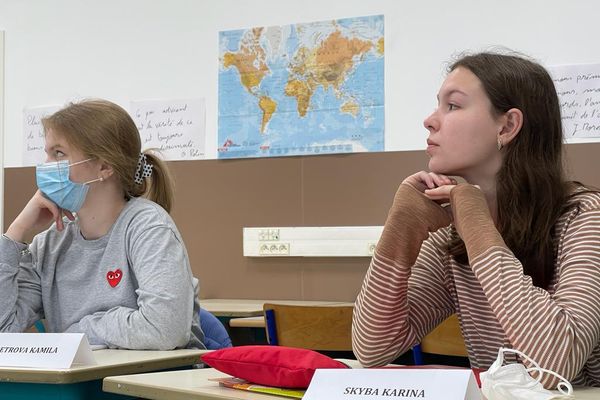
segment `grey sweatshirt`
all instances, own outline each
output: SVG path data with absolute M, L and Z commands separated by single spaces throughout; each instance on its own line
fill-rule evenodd
M 0 241 L 0 332 L 23 332 L 41 318 L 46 318 L 48 332 L 84 332 L 91 344 L 103 344 L 110 348 L 143 349 L 203 348 L 204 337 L 199 324 L 198 280 L 193 277 L 184 243 L 174 223 L 166 211 L 151 201 L 139 197 L 129 200 L 109 232 L 97 240 L 85 240 L 81 234 L 77 222 L 68 221 L 61 233 L 54 226 L 37 235 L 29 246 L 11 240 L 3 235 Z

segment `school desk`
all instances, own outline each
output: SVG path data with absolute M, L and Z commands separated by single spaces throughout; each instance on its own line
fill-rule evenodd
M 103 391 L 129 396 L 158 400 L 225 400 L 229 399 L 236 400 L 282 400 L 282 397 L 221 387 L 217 382 L 211 381 L 209 379 L 229 376 L 211 368 L 199 369 L 120 376 L 107 377 L 103 381 Z M 600 398 L 600 388 L 582 388 L 575 388 L 574 400 L 596 400 Z
M 114 376 L 105 378 L 103 382 L 103 391 L 128 396 L 150 399 L 179 400 L 222 400 L 226 399 L 241 400 L 280 400 L 285 398 L 277 396 L 263 394 L 222 387 L 216 382 L 207 379 L 212 378 L 230 377 L 212 368 L 204 368 L 184 371 L 174 371 L 134 375 Z
M 336 301 L 286 300 L 235 299 L 200 299 L 200 306 L 218 317 L 234 318 L 239 317 L 251 317 L 263 315 L 263 305 L 266 303 L 273 303 L 295 305 L 307 305 L 311 306 L 326 305 L 344 305 L 348 304 L 352 305 L 352 303 Z
M 110 395 L 101 391 L 101 379 L 107 376 L 140 373 L 192 366 L 200 362 L 200 356 L 208 350 L 191 350 L 187 349 L 167 351 L 150 351 L 116 350 L 105 349 L 94 351 L 93 355 L 97 362 L 95 365 L 77 366 L 67 369 L 54 370 L 46 369 L 14 368 L 0 367 L 0 399 L 54 399 L 58 400 L 77 399 L 121 399 L 125 397 Z

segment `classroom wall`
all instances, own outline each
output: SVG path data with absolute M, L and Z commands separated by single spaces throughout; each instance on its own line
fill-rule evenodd
M 176 204 L 172 214 L 187 246 L 194 274 L 201 280 L 201 298 L 257 298 L 353 301 L 358 291 L 369 262 L 367 257 L 345 258 L 250 258 L 242 256 L 242 228 L 246 226 L 328 226 L 383 225 L 397 187 L 403 177 L 424 167 L 428 158 L 424 151 L 395 152 L 226 161 L 220 160 L 174 162 L 169 163 L 176 176 Z M 12 168 L 6 170 L 6 198 L 5 221 L 12 221 L 30 197 L 35 183 L 33 168 Z M 566 152 L 571 177 L 600 187 L 597 156 L 600 152 L 600 144 L 570 144 Z
M 556 1 L 455 1 L 403 2 L 395 0 L 305 0 L 301 2 L 266 0 L 244 1 L 227 0 L 213 1 L 184 0 L 152 1 L 29 0 L 4 0 L 0 2 L 0 30 L 6 30 L 5 101 L 5 223 L 10 223 L 34 192 L 34 168 L 19 168 L 21 161 L 22 107 L 56 104 L 83 97 L 105 97 L 126 107 L 132 99 L 206 97 L 207 150 L 215 147 L 217 111 L 217 47 L 218 31 L 377 14 L 385 14 L 386 68 L 386 147 L 391 152 L 379 153 L 237 160 L 207 160 L 169 163 L 176 175 L 176 205 L 172 214 L 186 242 L 195 275 L 201 279 L 201 297 L 220 297 L 290 299 L 354 300 L 367 267 L 369 258 L 246 258 L 242 256 L 242 226 L 293 226 L 382 225 L 398 184 L 407 175 L 426 167 L 424 118 L 434 107 L 445 64 L 456 51 L 502 45 L 528 53 L 547 65 L 599 62 L 596 35 L 591 35 L 600 3 L 581 0 L 568 3 Z M 572 177 L 598 186 L 599 143 L 569 144 L 566 152 Z
M 3 165 L 4 143 L 4 72 L 4 32 L 0 30 L 0 165 Z M 0 227 L 4 226 L 3 225 L 3 212 L 2 214 L 4 199 L 4 178 L 3 167 L 0 171 Z
M 385 15 L 385 61 L 386 149 L 392 151 L 425 149 L 422 120 L 434 107 L 444 68 L 453 54 L 468 49 L 475 50 L 501 45 L 527 53 L 547 65 L 598 62 L 596 26 L 600 3 L 592 0 L 577 0 L 569 2 L 554 0 L 411 1 L 387 0 L 252 0 L 153 0 L 52 0 L 1 0 L 0 5 L 0 30 L 6 30 L 6 109 L 5 166 L 16 167 L 22 165 L 22 111 L 24 107 L 59 104 L 86 97 L 104 97 L 128 107 L 131 100 L 205 97 L 206 101 L 206 148 L 209 157 L 216 157 L 218 61 L 218 31 L 381 14 Z

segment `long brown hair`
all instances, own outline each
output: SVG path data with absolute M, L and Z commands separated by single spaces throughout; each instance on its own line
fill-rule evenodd
M 523 124 L 519 134 L 502 148 L 503 163 L 496 177 L 498 217 L 497 226 L 505 242 L 522 264 L 525 273 L 531 277 L 534 285 L 546 289 L 552 280 L 556 253 L 553 243 L 554 226 L 564 209 L 569 192 L 569 185 L 565 180 L 562 157 L 563 136 L 559 101 L 553 81 L 547 71 L 540 65 L 521 56 L 492 53 L 481 53 L 461 57 L 450 66 L 449 72 L 459 67 L 468 69 L 477 76 L 491 102 L 493 115 L 501 115 L 513 107 L 523 112 Z M 460 262 L 466 260 L 465 244 L 458 238 L 451 243 L 451 252 Z
M 123 193 L 126 198 L 144 196 L 157 203 L 169 212 L 173 204 L 173 182 L 166 164 L 152 151 L 145 151 L 148 163 L 152 165 L 152 173 L 150 177 L 143 179 L 142 183 L 138 184 L 133 180 L 140 156 L 141 148 L 141 142 L 139 132 L 133 120 L 125 110 L 116 104 L 105 100 L 95 99 L 73 103 L 42 120 L 43 125 L 45 130 L 51 129 L 64 138 L 72 145 L 82 152 L 86 157 L 99 159 L 111 165 L 123 189 Z

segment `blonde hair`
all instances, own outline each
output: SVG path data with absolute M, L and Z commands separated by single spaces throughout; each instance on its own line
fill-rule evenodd
M 141 142 L 139 132 L 134 122 L 128 113 L 121 107 L 109 101 L 98 99 L 92 99 L 74 103 L 41 120 L 45 131 L 52 130 L 83 153 L 86 157 L 98 159 L 105 162 L 111 166 L 123 189 L 123 193 L 126 198 L 143 196 L 162 206 L 168 213 L 171 209 L 173 204 L 173 180 L 165 162 L 152 150 L 144 151 L 148 163 L 152 165 L 152 174 L 137 185 L 134 179 L 141 152 Z

